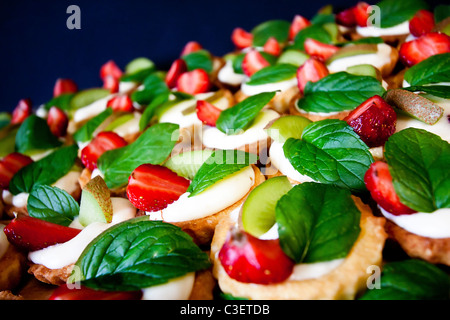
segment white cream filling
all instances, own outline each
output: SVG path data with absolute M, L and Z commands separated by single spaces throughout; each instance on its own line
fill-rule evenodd
M 253 168 L 249 166 L 217 182 L 202 192 L 194 196 L 190 197 L 188 192 L 182 194 L 178 200 L 170 204 L 163 210 L 145 213 L 150 216 L 150 220 L 162 220 L 166 222 L 177 222 L 186 221 L 203 218 L 214 214 L 232 205 L 244 197 L 255 183 L 255 174 Z
M 0 223 L 0 259 L 3 257 L 7 250 L 9 246 L 9 242 L 5 234 L 3 228 L 4 230 L 5 225 Z
M 280 91 L 282 92 L 298 85 L 297 79 L 294 75 L 294 77 L 289 79 L 277 82 L 257 85 L 250 85 L 246 82 L 242 83 L 241 90 L 244 94 L 248 96 L 252 96 L 260 93 L 267 92 Z M 281 92 L 277 92 L 278 95 Z
M 73 116 L 73 120 L 75 123 L 79 123 L 89 119 L 97 115 L 107 109 L 107 102 L 117 94 L 111 94 L 92 103 L 84 107 L 80 108 L 75 111 Z
M 243 74 L 239 74 L 234 71 L 233 66 L 233 62 L 230 60 L 228 60 L 223 67 L 219 70 L 218 75 L 218 79 L 220 82 L 235 86 L 237 86 L 244 82 L 245 78 L 247 77 Z
M 154 286 L 142 289 L 143 294 L 141 300 L 188 300 L 190 295 L 191 294 L 195 279 L 195 272 L 191 272 L 181 277 L 169 280 L 169 282 L 164 284 Z
M 125 137 L 129 135 L 138 133 L 140 131 L 139 124 L 141 116 L 141 112 L 134 112 L 133 114 L 133 118 L 119 126 L 113 129 L 113 132 L 117 133 L 120 137 Z
M 360 35 L 364 37 L 377 37 L 381 36 L 400 35 L 405 35 L 410 33 L 409 28 L 409 21 L 405 21 L 395 26 L 394 26 L 386 28 L 383 28 L 375 26 L 371 26 L 363 27 L 357 26 L 356 28 L 356 32 Z

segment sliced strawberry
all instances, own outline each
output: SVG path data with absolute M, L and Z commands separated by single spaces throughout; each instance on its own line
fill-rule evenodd
M 325 61 L 335 53 L 339 50 L 339 47 L 329 44 L 326 44 L 311 38 L 307 38 L 304 42 L 304 46 L 305 50 L 309 55 L 317 58 L 323 61 Z
M 195 41 L 189 41 L 184 47 L 180 55 L 180 57 L 191 53 L 203 49 L 203 48 L 201 44 Z
M 355 109 L 346 117 L 344 119 L 369 147 L 376 147 L 384 145 L 387 140 L 396 130 L 396 120 L 397 118 L 396 113 L 392 107 L 378 95 L 375 95 L 364 102 Z
M 119 87 L 120 79 L 110 75 L 107 75 L 103 80 L 103 88 L 109 90 L 111 94 L 112 93 L 116 93 L 119 91 Z
M 341 11 L 336 14 L 335 19 L 337 24 L 347 27 L 355 27 L 357 24 L 354 8 L 353 7 Z
M 109 291 L 97 290 L 82 286 L 78 288 L 69 288 L 67 284 L 63 284 L 54 290 L 48 300 L 140 300 L 142 297 L 142 290 L 134 291 Z
M 433 12 L 426 10 L 419 10 L 413 17 L 409 22 L 409 27 L 410 33 L 416 37 L 419 37 L 425 34 L 430 32 L 434 29 L 435 25 L 435 21 Z
M 221 113 L 221 110 L 210 103 L 206 101 L 202 100 L 198 100 L 197 102 L 196 111 L 198 119 L 202 121 L 203 123 L 211 126 L 215 126 L 216 122 L 219 117 Z
M 299 90 L 303 93 L 306 85 L 308 81 L 316 82 L 328 75 L 329 73 L 328 69 L 324 63 L 313 57 L 308 59 L 298 68 L 297 73 L 297 78 Z
M 104 152 L 126 146 L 127 142 L 121 137 L 113 131 L 105 131 L 97 134 L 87 146 L 82 149 L 81 154 L 81 160 L 84 166 L 92 171 L 97 168 L 97 160 Z
M 387 163 L 381 161 L 377 161 L 371 164 L 371 165 L 365 174 L 364 179 L 365 184 L 375 202 L 385 210 L 395 215 L 410 214 L 416 212 L 402 203 L 401 203 L 392 183 L 392 177 L 389 171 L 389 167 Z
M 0 162 L 0 189 L 8 189 L 9 183 L 12 178 L 20 169 L 33 162 L 33 160 L 28 156 L 17 152 L 13 152 L 4 157 Z
M 231 39 L 233 43 L 236 47 L 238 49 L 243 49 L 251 46 L 253 42 L 253 34 L 248 32 L 241 28 L 235 28 L 232 33 L 231 38 Z
M 306 18 L 300 15 L 295 15 L 293 20 L 291 23 L 289 30 L 289 40 L 294 40 L 294 39 L 298 32 L 307 27 L 311 25 L 311 22 Z
M 262 284 L 271 284 L 281 282 L 285 280 L 292 274 L 294 263 L 283 251 L 280 246 L 278 239 L 272 240 L 261 240 L 243 231 L 232 229 L 227 236 L 226 240 L 219 253 L 219 259 L 225 271 L 231 278 L 240 282 Z
M 450 36 L 443 33 L 437 32 L 430 32 L 414 40 L 406 42 L 402 44 L 399 50 L 399 58 L 405 65 L 409 67 L 414 65 L 434 55 L 450 52 Z
M 281 47 L 279 43 L 276 39 L 275 37 L 270 37 L 266 42 L 263 47 L 263 51 L 264 51 L 275 56 L 276 56 L 280 55 L 281 51 Z
M 72 80 L 70 79 L 66 79 L 58 78 L 54 86 L 53 92 L 53 96 L 56 97 L 63 94 L 76 93 L 78 90 L 77 84 Z
M 361 27 L 366 27 L 369 16 L 368 10 L 370 6 L 368 3 L 364 2 L 360 1 L 362 2 L 358 2 L 353 8 L 353 11 L 357 25 Z
M 15 108 L 12 113 L 12 117 L 10 123 L 13 124 L 19 124 L 23 122 L 32 112 L 32 103 L 30 99 L 26 98 L 27 99 L 22 99 L 20 100 Z
M 55 106 L 54 106 L 52 107 L 51 107 L 48 113 L 47 119 L 47 123 L 50 129 L 50 130 L 55 136 L 60 137 L 65 136 L 67 132 L 67 129 L 69 120 L 67 115 L 64 111 L 59 108 Z
M 182 59 L 181 58 L 174 61 L 168 71 L 165 78 L 165 81 L 167 85 L 170 89 L 174 88 L 177 86 L 177 82 L 180 75 L 188 71 L 186 62 Z
M 119 94 L 110 99 L 107 103 L 107 107 L 109 107 L 113 109 L 113 111 L 126 112 L 131 112 L 134 110 L 133 103 L 131 99 L 128 95 L 124 94 Z
M 60 225 L 49 222 L 36 218 L 24 215 L 22 215 L 13 219 L 9 224 L 4 227 L 4 232 L 10 243 L 19 248 L 28 251 L 34 251 L 42 249 L 55 244 L 67 242 L 79 234 L 81 230 Z
M 100 69 L 100 77 L 103 81 L 107 76 L 112 76 L 113 78 L 118 79 L 122 76 L 123 72 L 122 71 L 113 60 L 110 60 L 104 64 Z
M 129 182 L 127 188 L 127 195 L 130 202 L 137 208 L 146 211 L 155 211 L 162 210 L 175 201 L 189 188 L 190 181 L 178 175 L 166 167 L 157 165 L 147 164 L 143 164 L 136 168 L 129 177 Z
M 180 75 L 177 81 L 177 87 L 178 91 L 184 92 L 193 95 L 206 92 L 211 88 L 211 84 L 208 73 L 202 69 L 194 69 L 194 70 L 186 72 Z
M 259 51 L 255 50 L 251 50 L 246 53 L 242 62 L 242 68 L 245 74 L 249 77 L 250 77 L 256 72 L 270 65 L 268 61 L 263 57 Z

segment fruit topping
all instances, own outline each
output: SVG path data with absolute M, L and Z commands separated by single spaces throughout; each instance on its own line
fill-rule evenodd
M 117 93 L 119 90 L 119 79 L 109 75 L 103 79 L 103 88 L 108 90 L 111 93 Z
M 344 119 L 369 147 L 375 147 L 382 146 L 387 140 L 396 130 L 396 121 L 397 117 L 393 108 L 379 96 L 375 95 L 364 102 L 355 109 L 346 117 Z
M 358 2 L 356 6 L 353 7 L 353 11 L 357 25 L 361 27 L 365 27 L 367 26 L 367 22 L 369 18 L 369 14 L 368 11 L 370 6 L 368 3 L 364 2 Z
M 290 276 L 293 270 L 294 263 L 283 251 L 280 246 L 278 239 L 262 240 L 255 237 L 250 234 L 235 228 L 230 231 L 223 246 L 219 252 L 219 259 L 225 271 L 231 278 L 244 283 L 269 284 L 282 282 Z
M 261 53 L 254 49 L 247 52 L 242 62 L 242 68 L 245 74 L 250 78 L 253 74 L 261 69 L 270 65 L 268 61 L 261 55 Z
M 66 79 L 58 78 L 54 86 L 53 93 L 54 98 L 63 94 L 76 93 L 78 90 L 77 84 L 72 80 L 70 79 Z
M 373 162 L 364 176 L 364 182 L 374 201 L 381 207 L 392 214 L 397 215 L 410 214 L 416 212 L 402 203 L 401 203 L 392 183 L 392 177 L 389 171 L 389 167 L 387 163 L 381 161 Z
M 337 25 L 338 24 L 347 27 L 355 27 L 357 24 L 356 17 L 354 12 L 354 8 L 348 8 L 337 13 L 335 17 Z
M 425 34 L 418 38 L 414 40 L 409 41 L 402 44 L 399 50 L 399 58 L 405 65 L 409 67 L 414 65 L 430 57 L 431 56 L 443 53 L 450 52 L 450 36 L 443 33 L 437 32 L 431 32 Z
M 52 106 L 49 111 L 48 114 L 47 119 L 47 123 L 52 134 L 56 136 L 57 137 L 62 137 L 66 135 L 69 121 L 67 114 L 62 110 L 56 106 Z
M 124 94 L 119 94 L 110 99 L 107 103 L 107 107 L 109 107 L 113 109 L 113 111 L 122 112 L 131 112 L 134 110 L 133 103 L 131 99 L 128 95 Z
M 243 49 L 251 46 L 253 41 L 253 34 L 250 33 L 241 28 L 235 28 L 232 33 L 231 38 L 232 41 L 235 46 L 239 49 Z
M 195 41 L 189 41 L 184 47 L 180 55 L 181 57 L 183 56 L 200 50 L 203 49 L 203 48 L 200 43 L 199 43 Z
M 183 152 L 172 156 L 166 161 L 164 165 L 179 175 L 188 179 L 191 180 L 193 179 L 195 175 L 206 160 L 213 154 L 213 150 L 209 149 L 203 149 L 201 150 L 192 150 Z
M 177 200 L 187 189 L 191 181 L 179 176 L 168 168 L 163 166 L 148 164 L 143 164 L 136 168 L 129 177 L 129 182 L 127 188 L 127 195 L 130 202 L 137 208 L 146 211 L 155 211 L 164 209 L 171 203 Z
M 198 119 L 203 122 L 203 123 L 211 126 L 215 126 L 216 122 L 220 115 L 222 110 L 218 108 L 212 104 L 204 100 L 198 100 L 197 102 L 196 111 Z
M 211 84 L 208 73 L 202 69 L 194 69 L 194 70 L 186 72 L 180 75 L 177 81 L 177 88 L 179 91 L 193 95 L 206 92 L 211 88 Z
M 116 79 L 120 79 L 123 73 L 122 71 L 113 60 L 110 60 L 104 64 L 100 69 L 100 77 L 103 81 L 107 76 L 111 76 Z
M 325 61 L 338 51 L 339 49 L 338 47 L 330 44 L 323 43 L 314 39 L 310 38 L 307 38 L 304 42 L 304 46 L 305 50 L 310 56 L 315 57 L 321 61 Z
M 435 25 L 434 13 L 423 9 L 418 11 L 410 21 L 409 24 L 409 29 L 411 34 L 416 37 L 419 37 L 425 34 L 430 32 L 434 29 Z
M 54 290 L 48 300 L 140 300 L 142 296 L 142 290 L 134 291 L 108 291 L 92 289 L 88 287 L 84 286 L 77 287 L 71 288 L 67 284 L 63 284 Z
M 184 73 L 188 71 L 186 62 L 183 59 L 179 58 L 181 59 L 176 59 L 172 64 L 167 73 L 165 79 L 165 81 L 167 85 L 170 89 L 175 88 L 177 85 L 178 78 Z
M 97 176 L 92 179 L 83 187 L 80 203 L 79 221 L 81 225 L 86 226 L 93 222 L 109 223 L 112 221 L 113 209 L 110 195 L 110 191 L 102 177 Z
M 307 19 L 304 17 L 300 15 L 295 15 L 289 29 L 289 40 L 294 40 L 294 39 L 298 32 L 307 27 L 311 25 L 311 22 Z
M 267 132 L 272 139 L 278 142 L 284 143 L 288 138 L 292 138 L 301 139 L 302 133 L 305 127 L 311 123 L 311 120 L 299 115 L 287 115 L 276 119 L 269 124 L 266 128 Z
M 4 157 L 0 162 L 0 189 L 7 189 L 10 181 L 15 174 L 23 167 L 33 162 L 33 160 L 28 156 L 17 152 L 13 152 Z
M 266 42 L 263 47 L 263 51 L 264 51 L 275 56 L 276 56 L 280 55 L 281 51 L 281 49 L 280 45 L 276 39 L 275 37 L 270 37 Z
M 13 124 L 19 124 L 23 122 L 32 112 L 32 103 L 30 99 L 26 98 L 27 99 L 22 99 L 20 100 L 15 108 L 12 113 L 12 117 L 10 123 Z
M 328 69 L 325 64 L 321 61 L 315 58 L 309 58 L 305 63 L 298 68 L 297 73 L 297 78 L 299 90 L 303 93 L 304 89 L 308 81 L 316 82 L 328 75 L 329 73 Z
M 106 151 L 126 146 L 127 143 L 124 139 L 114 132 L 110 131 L 105 131 L 97 134 L 87 146 L 82 149 L 81 154 L 81 161 L 85 167 L 92 171 L 97 168 L 97 161 L 100 156 Z

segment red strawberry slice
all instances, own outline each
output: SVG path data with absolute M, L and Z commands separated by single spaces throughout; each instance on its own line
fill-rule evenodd
M 110 99 L 107 103 L 107 107 L 112 108 L 114 112 L 115 111 L 122 112 L 132 112 L 134 109 L 133 103 L 131 99 L 128 95 L 124 94 L 119 94 Z
M 122 76 L 123 72 L 122 71 L 113 60 L 110 60 L 104 64 L 100 69 L 100 77 L 103 81 L 107 76 L 112 76 L 113 78 L 118 79 Z
M 32 103 L 30 99 L 26 98 L 27 99 L 22 99 L 20 100 L 15 108 L 12 113 L 12 117 L 10 123 L 13 124 L 19 124 L 23 122 L 32 112 Z
M 426 59 L 431 56 L 439 54 L 444 53 L 450 52 L 450 37 L 444 33 L 436 32 L 430 32 L 414 40 L 406 42 L 402 44 L 399 50 L 399 55 L 400 59 L 405 65 L 409 67 L 414 65 Z
M 81 160 L 84 166 L 92 171 L 97 168 L 97 160 L 104 152 L 126 146 L 127 142 L 121 137 L 113 131 L 105 131 L 97 134 L 87 146 L 82 149 L 81 154 Z
M 189 41 L 184 47 L 180 55 L 181 57 L 188 54 L 201 50 L 203 48 L 201 44 L 195 41 Z
M 134 291 L 109 291 L 97 290 L 93 289 L 83 286 L 71 288 L 65 283 L 54 290 L 48 300 L 140 300 L 142 297 L 142 290 Z
M 54 86 L 53 93 L 54 98 L 63 94 L 76 93 L 78 90 L 77 84 L 74 81 L 70 79 L 66 79 L 58 78 Z
M 304 46 L 305 50 L 309 55 L 317 58 L 323 61 L 325 61 L 340 49 L 338 47 L 330 44 L 326 44 L 311 38 L 307 38 L 304 42 Z
M 170 89 L 175 88 L 177 85 L 178 78 L 184 73 L 188 71 L 186 62 L 182 59 L 178 59 L 173 62 L 166 75 L 165 80 L 165 81 L 167 85 Z
M 0 162 L 0 189 L 8 189 L 9 183 L 12 178 L 20 169 L 33 162 L 33 160 L 28 156 L 17 152 L 13 152 L 4 157 Z
M 66 135 L 69 120 L 67 115 L 64 111 L 59 108 L 55 106 L 54 106 L 52 107 L 51 107 L 48 113 L 47 119 L 47 123 L 49 127 L 51 132 L 57 137 L 61 137 Z
M 297 71 L 297 78 L 299 90 L 303 93 L 306 85 L 308 81 L 316 82 L 328 75 L 329 73 L 328 69 L 325 64 L 321 61 L 313 57 L 306 60 L 303 65 L 300 66 Z
M 177 87 L 178 91 L 184 92 L 193 95 L 206 92 L 211 88 L 211 84 L 208 73 L 202 69 L 194 69 L 194 70 L 186 72 L 180 75 L 177 81 Z
M 166 167 L 149 164 L 143 164 L 136 168 L 129 177 L 129 182 L 127 188 L 127 195 L 130 202 L 137 208 L 146 211 L 155 211 L 162 210 L 175 201 L 189 188 L 190 181 L 178 175 Z
M 263 47 L 263 51 L 264 51 L 275 56 L 277 56 L 281 53 L 281 49 L 280 45 L 276 39 L 275 37 L 270 37 L 266 42 Z
M 263 57 L 259 51 L 255 50 L 250 50 L 250 51 L 246 53 L 242 62 L 242 68 L 245 74 L 249 77 L 250 77 L 256 72 L 270 65 L 268 61 Z
M 253 34 L 250 33 L 241 28 L 235 28 L 232 33 L 231 38 L 231 39 L 233 43 L 236 47 L 238 49 L 243 49 L 251 46 L 253 42 Z
M 433 12 L 426 10 L 419 10 L 413 17 L 410 21 L 409 23 L 409 27 L 410 33 L 416 37 L 420 37 L 421 36 L 432 31 L 435 26 L 435 23 L 434 16 Z
M 196 111 L 198 119 L 202 121 L 203 123 L 211 126 L 215 126 L 218 119 L 220 115 L 222 110 L 216 107 L 212 104 L 206 101 L 202 100 L 198 100 L 197 102 Z
M 109 90 L 111 94 L 112 93 L 116 93 L 119 91 L 119 87 L 120 79 L 110 75 L 108 75 L 103 78 L 103 88 Z
M 300 15 L 295 15 L 293 20 L 291 23 L 289 30 L 289 40 L 294 40 L 295 36 L 299 33 L 298 32 L 307 27 L 311 25 L 311 22 L 306 18 Z
M 67 242 L 79 234 L 81 230 L 60 225 L 49 222 L 36 218 L 24 215 L 22 215 L 13 219 L 9 224 L 4 227 L 4 232 L 10 243 L 19 248 L 28 251 L 34 251 L 42 249 L 55 244 Z
M 356 26 L 357 24 L 354 8 L 353 7 L 341 11 L 337 13 L 335 19 L 337 24 L 350 28 Z
M 219 259 L 225 271 L 231 278 L 243 283 L 269 284 L 278 283 L 287 279 L 293 271 L 294 263 L 283 251 L 280 246 L 278 239 L 272 240 L 261 240 L 243 231 L 232 229 L 229 233 L 223 246 L 219 252 Z
M 366 27 L 368 22 L 369 16 L 368 10 L 370 6 L 368 3 L 364 2 L 358 2 L 356 6 L 353 7 L 353 11 L 357 25 L 361 27 Z
M 344 119 L 369 147 L 376 147 L 384 145 L 387 140 L 396 130 L 396 121 L 397 117 L 393 108 L 379 96 L 375 95 L 364 102 L 355 109 L 346 117 Z
M 371 165 L 365 174 L 364 179 L 365 184 L 375 202 L 385 210 L 395 215 L 410 214 L 416 212 L 402 203 L 401 203 L 392 183 L 392 177 L 389 171 L 389 167 L 387 163 L 381 161 L 377 161 L 371 164 Z

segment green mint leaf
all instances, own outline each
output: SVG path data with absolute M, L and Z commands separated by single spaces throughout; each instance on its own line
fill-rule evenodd
M 107 151 L 98 159 L 98 168 L 104 175 L 105 181 L 109 188 L 114 189 L 125 185 L 132 171 L 140 165 L 145 163 L 158 164 L 163 163 L 170 154 L 178 138 L 178 125 L 170 123 L 159 123 L 150 127 L 142 133 L 136 141 L 124 147 Z
M 188 54 L 187 54 L 181 57 L 186 63 L 188 71 L 191 71 L 195 69 L 202 69 L 209 73 L 213 71 L 213 64 L 211 55 L 208 51 L 201 49 L 203 50 L 198 50 Z
M 346 72 L 338 72 L 327 76 L 316 82 L 308 82 L 306 85 L 303 98 L 299 99 L 297 103 L 297 107 L 307 112 L 337 112 L 354 109 L 367 99 L 375 95 L 383 95 L 385 90 L 377 79 L 369 76 L 363 76 L 353 75 Z
M 90 119 L 81 127 L 76 131 L 73 135 L 74 140 L 78 142 L 85 142 L 91 140 L 94 132 L 100 125 L 102 123 L 110 116 L 114 113 L 112 108 L 106 108 L 104 111 Z
M 55 106 L 65 111 L 69 111 L 71 109 L 70 106 L 70 102 L 73 97 L 76 94 L 72 93 L 68 93 L 70 94 L 62 94 L 58 96 L 53 98 L 44 105 L 44 109 L 48 111 L 52 106 Z
M 434 55 L 422 61 L 408 69 L 405 73 L 404 78 L 409 84 L 411 86 L 418 86 L 426 84 L 436 83 L 443 82 L 450 82 L 450 53 L 441 53 L 443 54 Z
M 446 5 L 442 4 L 441 5 L 437 5 L 434 9 L 434 16 L 435 22 L 436 24 L 444 20 L 449 17 L 450 17 L 450 5 Z
M 120 291 L 137 290 L 165 283 L 172 279 L 183 276 L 188 273 L 206 269 L 210 267 L 210 262 L 207 254 L 200 249 L 193 241 L 191 237 L 177 226 L 159 221 L 149 221 L 147 217 L 141 217 L 122 222 L 108 229 L 90 243 L 83 252 L 75 265 L 81 269 L 81 284 L 96 289 Z
M 379 8 L 380 19 L 380 23 L 382 28 L 386 28 L 395 26 L 409 20 L 413 17 L 416 12 L 422 9 L 428 9 L 428 6 L 426 2 L 421 0 L 384 0 L 377 3 L 377 5 Z
M 35 115 L 31 115 L 25 119 L 25 120 L 20 126 L 18 131 L 16 135 L 15 144 L 16 151 L 21 153 L 25 153 L 32 150 L 45 150 L 54 148 L 58 147 L 63 144 L 57 137 L 52 134 L 46 120 L 43 119 Z
M 279 200 L 275 208 L 280 242 L 283 251 L 297 263 L 302 262 L 309 263 L 325 261 L 346 257 L 352 247 L 360 232 L 359 222 L 360 218 L 360 212 L 352 199 L 350 191 L 333 186 L 324 184 L 307 182 L 295 186 Z
M 60 147 L 47 156 L 20 169 L 13 177 L 10 182 L 9 189 L 12 194 L 16 195 L 22 192 L 30 193 L 34 187 L 41 185 L 50 185 L 69 172 L 76 160 L 78 151 L 77 145 L 75 145 Z
M 281 20 L 269 20 L 258 25 L 251 30 L 251 32 L 253 35 L 253 45 L 262 47 L 267 41 L 270 37 L 274 37 L 278 42 L 282 43 L 288 40 L 289 34 L 289 29 L 291 24 L 289 21 Z
M 42 185 L 33 188 L 28 198 L 27 207 L 28 212 L 31 217 L 35 217 L 47 221 L 64 226 L 68 226 L 79 213 L 80 208 L 78 204 L 72 196 L 65 191 L 56 187 Z
M 416 211 L 423 212 L 432 212 L 440 208 L 450 208 L 450 171 L 447 166 L 450 162 L 450 144 L 439 137 L 422 129 L 409 128 L 399 131 L 390 137 L 385 146 L 385 157 L 389 166 L 393 181 L 394 187 L 402 203 Z
M 449 300 L 450 283 L 449 276 L 442 270 L 438 267 L 423 260 L 411 259 L 409 260 L 391 262 L 384 265 L 380 278 L 378 280 L 380 287 L 367 290 L 359 299 L 362 300 Z
M 295 37 L 292 46 L 292 48 L 304 51 L 304 43 L 307 38 L 311 38 L 320 42 L 328 44 L 332 44 L 332 37 L 328 31 L 320 24 L 313 24 L 299 31 Z
M 345 121 L 333 119 L 328 119 L 311 123 L 304 130 L 301 139 L 288 138 L 283 147 L 284 153 L 294 168 L 302 174 L 307 175 L 316 181 L 349 189 L 355 192 L 360 192 L 366 190 L 364 180 L 364 174 L 369 168 L 370 164 L 374 161 L 368 147 Z
M 222 111 L 216 123 L 217 128 L 224 133 L 229 134 L 236 134 L 247 128 L 264 106 L 268 104 L 275 95 L 275 92 L 265 92 L 252 96 L 251 96 L 231 107 Z
M 425 86 L 414 86 L 403 88 L 405 90 L 416 92 L 418 91 L 427 93 L 428 94 L 438 97 L 444 98 L 446 99 L 450 99 L 450 86 L 440 85 L 429 85 Z
M 249 82 L 246 83 L 249 85 L 259 85 L 269 83 L 277 82 L 287 80 L 295 77 L 298 68 L 296 66 L 289 64 L 277 64 L 275 65 L 266 67 L 258 71 L 252 75 Z
M 240 170 L 252 164 L 256 163 L 257 159 L 257 155 L 238 150 L 215 150 L 211 156 L 204 162 L 195 175 L 187 191 L 190 193 L 189 197 L 195 196 L 195 195 L 200 193 L 215 183 Z
M 143 83 L 144 89 L 142 90 L 135 91 L 131 94 L 130 98 L 134 101 L 141 105 L 147 105 L 151 103 L 156 97 L 162 94 L 169 94 L 170 91 L 165 82 L 163 76 L 159 73 L 153 73 L 146 77 Z
M 144 131 L 145 129 L 150 123 L 152 119 L 155 114 L 158 107 L 169 101 L 170 92 L 162 92 L 156 96 L 152 99 L 151 103 L 146 106 L 139 121 L 139 129 L 140 131 Z

